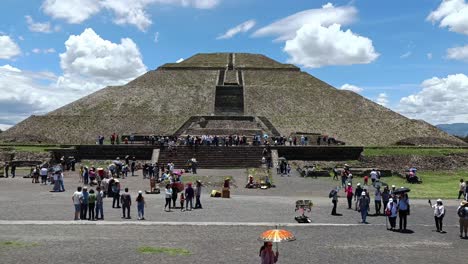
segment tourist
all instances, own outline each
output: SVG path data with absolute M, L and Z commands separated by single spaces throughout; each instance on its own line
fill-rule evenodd
M 97 198 L 95 193 L 93 189 L 90 189 L 89 193 L 88 208 L 88 221 L 95 221 L 95 207 Z
M 350 172 L 347 176 L 346 181 L 347 183 L 351 183 L 352 186 L 352 182 L 353 176 Z
M 89 170 L 88 166 L 85 166 L 84 169 L 83 176 L 84 184 L 87 185 L 89 184 Z
M 14 162 L 11 166 L 11 171 L 10 169 L 11 173 L 11 178 L 15 178 L 16 174 L 16 165 Z
M 333 206 L 332 210 L 331 215 L 338 215 L 336 211 L 337 207 L 338 199 L 338 193 L 339 187 L 336 187 L 336 189 L 332 190 L 331 196 L 332 200 Z
M 134 158 L 131 163 L 130 169 L 131 169 L 132 176 L 135 176 L 135 173 L 134 175 L 136 168 L 136 161 Z
M 465 183 L 465 184 L 464 199 L 467 200 L 468 200 L 468 179 Z
M 394 231 L 396 227 L 397 209 L 397 207 L 393 199 L 391 197 L 386 207 L 386 214 L 390 223 L 390 229 L 388 230 Z
M 190 203 L 190 210 L 194 209 L 193 208 L 194 188 L 193 190 L 192 185 L 191 183 L 188 183 L 186 188 L 185 190 L 186 206 L 186 210 L 188 210 Z
M 370 200 L 365 191 L 363 191 L 359 200 L 358 209 L 358 210 L 361 214 L 362 223 L 368 224 L 367 223 L 366 219 L 369 209 Z
M 42 184 L 46 185 L 47 183 L 48 169 L 44 166 L 43 166 L 40 171 L 41 180 L 41 184 Z
M 136 199 L 137 204 L 138 216 L 138 220 L 145 220 L 144 215 L 144 208 L 146 205 L 145 200 L 142 194 L 142 190 L 138 191 L 138 195 Z
M 348 182 L 347 186 L 345 190 L 346 195 L 348 203 L 348 209 L 352 209 L 353 190 L 352 184 Z
M 183 192 L 181 192 L 180 199 L 180 205 L 181 211 L 185 211 L 184 210 L 185 197 Z
M 430 205 L 434 210 L 434 216 L 436 227 L 436 232 L 443 232 L 443 219 L 445 214 L 445 210 L 441 199 L 437 199 L 436 204 L 434 205 L 431 204 L 431 200 L 428 201 Z
M 5 164 L 5 169 L 4 167 L 5 173 L 5 178 L 8 178 L 9 177 L 9 173 L 10 165 L 7 161 Z
M 407 215 L 409 215 L 410 210 L 409 199 L 407 194 L 406 193 L 402 193 L 399 200 L 397 205 L 398 209 L 399 219 L 399 231 L 406 231 L 407 225 Z
M 81 207 L 83 197 L 82 192 L 82 187 L 77 187 L 77 191 L 73 193 L 72 200 L 74 205 L 75 213 L 74 220 L 78 220 L 80 219 Z
M 176 203 L 178 196 L 179 190 L 177 186 L 179 184 L 172 184 L 172 198 L 171 198 L 173 203 L 173 207 L 176 208 Z M 175 183 L 175 180 L 174 181 Z
M 62 171 L 58 171 L 58 176 L 59 190 L 61 192 L 65 192 L 64 183 L 64 176 Z
M 200 180 L 197 180 L 196 183 L 195 196 L 196 200 L 195 205 L 195 209 L 202 209 L 201 199 L 202 188 L 202 184 Z
M 367 186 L 368 186 L 368 182 L 369 176 L 367 175 L 366 174 L 363 178 L 364 185 Z
M 121 195 L 122 213 L 122 218 L 131 219 L 130 213 L 131 201 L 131 196 L 128 191 L 130 190 L 127 188 L 125 188 L 125 192 Z M 124 212 L 127 211 L 127 214 Z
M 357 211 L 358 210 L 358 206 L 359 200 L 363 191 L 363 190 L 360 183 L 357 183 L 357 185 L 354 196 L 355 206 L 355 211 Z
M 387 185 L 386 187 L 385 185 L 384 190 L 382 193 L 382 199 L 384 211 L 387 207 L 387 203 L 388 204 L 390 197 L 390 195 L 389 190 Z
M 380 215 L 382 202 L 382 194 L 380 190 L 380 187 L 377 187 L 374 194 L 375 208 L 375 213 L 376 215 Z
M 460 179 L 459 188 L 458 198 L 456 199 L 460 199 L 460 197 L 464 196 L 465 192 L 466 183 L 465 182 L 463 179 Z
M 169 184 L 167 184 L 165 190 L 165 201 L 166 201 L 164 209 L 166 210 L 164 211 L 167 211 L 166 208 L 169 207 L 169 213 L 171 210 L 171 206 L 172 192 L 171 185 Z
M 86 220 L 87 213 L 89 200 L 89 195 L 86 185 L 82 190 L 81 210 L 80 219 L 82 220 Z
M 121 208 L 120 204 L 120 184 L 118 180 L 114 179 L 113 178 L 113 182 L 111 186 L 112 190 L 113 202 L 113 208 Z M 116 205 L 117 203 L 117 207 Z
M 273 264 L 277 262 L 278 261 L 279 253 L 278 251 L 274 252 L 273 253 L 272 246 L 273 246 L 272 242 L 267 242 L 267 243 L 264 249 L 260 251 L 261 263 L 264 264 Z
M 464 238 L 467 239 L 468 237 L 467 230 L 468 232 L 468 202 L 465 200 L 463 200 L 457 210 L 457 213 L 459 217 L 460 233 L 460 238 L 463 238 L 463 232 L 464 234 Z
M 376 170 L 377 169 L 372 169 L 372 172 L 371 170 L 370 175 L 372 183 L 376 183 L 375 182 L 377 178 L 378 174 Z
M 95 218 L 97 220 L 104 220 L 103 207 L 103 203 L 104 193 L 101 189 L 101 187 L 97 187 L 96 192 L 97 190 L 96 199 L 96 206 L 95 211 L 96 209 Z
M 339 172 L 336 165 L 335 166 L 333 169 L 333 180 L 338 180 L 338 174 Z

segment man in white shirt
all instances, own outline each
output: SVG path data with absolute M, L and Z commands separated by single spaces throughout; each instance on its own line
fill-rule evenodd
M 376 170 L 375 169 L 371 169 L 373 170 L 370 172 L 370 175 L 372 183 L 374 183 L 378 177 L 378 174 Z
M 42 167 L 40 171 L 41 180 L 41 184 L 47 185 L 45 184 L 47 184 L 47 180 L 48 170 L 46 167 Z
M 77 191 L 73 193 L 72 199 L 75 209 L 75 216 L 74 220 L 78 220 L 80 219 L 79 217 L 81 210 L 81 204 L 83 197 L 82 191 L 82 187 L 77 187 Z

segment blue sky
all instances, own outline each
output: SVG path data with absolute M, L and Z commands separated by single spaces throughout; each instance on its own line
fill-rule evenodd
M 284 63 L 294 63 L 303 70 L 338 88 L 351 89 L 368 98 L 411 118 L 422 119 L 434 124 L 461 122 L 468 122 L 468 3 L 464 0 L 405 0 L 383 1 L 367 0 L 343 1 L 291 0 L 287 1 L 237 0 L 47 0 L 27 1 L 3 0 L 0 4 L 0 107 L 0 128 L 7 128 L 32 114 L 42 114 L 106 86 L 123 84 L 147 71 L 169 62 L 174 62 L 200 52 L 241 52 L 260 53 Z

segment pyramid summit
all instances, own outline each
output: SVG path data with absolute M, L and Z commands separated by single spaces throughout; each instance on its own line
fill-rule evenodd
M 125 85 L 107 87 L 42 116 L 32 116 L 14 126 L 0 135 L 0 140 L 19 142 L 38 141 L 52 143 L 75 144 L 94 144 L 98 135 L 108 136 L 114 132 L 120 135 L 136 134 L 147 135 L 171 135 L 236 134 L 249 136 L 259 133 L 288 136 L 293 134 L 310 133 L 329 135 L 350 145 L 390 145 L 400 143 L 459 145 L 465 144 L 456 138 L 423 121 L 412 120 L 371 101 L 353 92 L 337 89 L 290 64 L 283 64 L 260 54 L 234 53 L 212 53 L 208 54 L 197 54 L 179 63 L 169 63 L 146 73 Z

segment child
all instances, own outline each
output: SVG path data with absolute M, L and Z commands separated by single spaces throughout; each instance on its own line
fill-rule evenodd
M 185 199 L 183 191 L 180 196 L 180 201 L 181 211 L 184 211 L 184 205 Z
M 150 181 L 150 192 L 153 193 L 154 193 L 156 185 L 156 180 L 154 176 L 151 176 Z
M 368 181 L 369 177 L 370 176 L 366 175 L 364 177 L 364 185 L 368 186 L 366 185 L 368 185 Z

